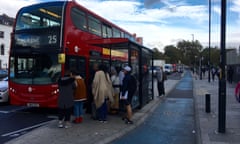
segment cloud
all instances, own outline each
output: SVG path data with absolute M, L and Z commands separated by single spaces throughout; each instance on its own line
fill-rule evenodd
M 213 8 L 213 12 L 217 13 L 219 17 L 220 15 L 221 17 L 221 7 L 219 6 L 213 6 L 212 10 Z
M 233 0 L 232 3 L 233 3 L 231 7 L 230 6 L 230 10 L 239 14 L 240 14 L 240 8 L 239 10 L 240 4 L 240 0 Z
M 150 8 L 152 6 L 161 2 L 161 0 L 144 0 L 144 5 L 146 8 Z
M 0 11 L 0 15 L 2 13 L 4 13 L 11 17 L 16 17 L 16 14 L 18 10 L 24 6 L 36 3 L 39 1 L 37 0 L 4 0 L 4 3 L 2 0 L 0 3 L 1 7 Z
M 208 21 L 208 10 L 206 6 L 201 5 L 191 6 L 184 3 L 177 3 L 173 4 L 174 0 L 170 1 L 171 3 L 164 1 L 164 7 L 160 8 L 145 8 L 147 3 L 147 5 L 156 4 L 156 2 L 160 2 L 160 0 L 152 1 L 145 1 L 144 4 L 139 1 L 96 1 L 98 0 L 91 1 L 81 0 L 78 2 L 91 10 L 116 24 L 125 29 L 131 33 L 137 33 L 137 36 L 143 37 L 144 45 L 153 48 L 152 46 L 158 46 L 161 51 L 165 45 L 173 44 L 175 45 L 177 40 L 182 39 L 191 39 L 190 33 L 196 33 L 195 27 L 202 27 L 204 22 Z M 186 23 L 179 23 L 184 19 Z M 190 27 L 185 28 L 188 25 Z M 200 33 L 205 33 L 203 32 L 197 32 Z M 182 27 L 183 24 L 185 27 Z
M 135 33 L 139 36 L 143 37 L 144 45 L 151 48 L 158 47 L 161 51 L 167 45 L 174 45 L 180 40 L 192 40 L 191 34 L 195 34 L 195 39 L 200 41 L 202 44 L 208 43 L 208 7 L 207 2 L 199 4 L 190 5 L 187 1 L 192 2 L 192 0 L 144 0 L 144 2 L 137 0 L 75 0 L 80 4 L 101 16 L 131 33 Z M 0 5 L 1 5 L 0 14 L 5 13 L 10 16 L 14 17 L 19 9 L 24 6 L 36 3 L 41 1 L 44 2 L 45 0 L 11 0 L 2 2 L 1 0 Z M 220 41 L 220 0 L 212 0 L 213 21 L 212 22 L 212 32 L 211 34 L 212 42 L 217 43 Z M 240 9 L 239 11 L 240 4 L 240 0 L 231 0 L 230 10 L 239 17 L 235 19 L 235 23 L 238 19 L 238 23 L 234 25 L 228 24 L 232 27 L 227 30 L 229 30 L 227 35 L 232 38 L 228 38 L 229 41 L 239 41 L 239 30 L 237 26 L 240 24 Z
M 231 11 L 235 13 L 237 13 L 238 17 L 237 22 L 238 26 L 240 23 L 240 8 L 239 10 L 240 4 L 240 0 L 233 0 L 233 3 L 230 7 L 230 11 Z

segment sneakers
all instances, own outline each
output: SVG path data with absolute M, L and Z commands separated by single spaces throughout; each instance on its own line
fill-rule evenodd
M 62 121 L 59 121 L 58 124 L 59 129 L 60 128 L 64 128 L 62 127 L 66 128 L 66 129 L 71 127 L 71 126 L 70 122 L 65 122 L 65 124 L 64 126 Z
M 71 126 L 70 122 L 66 122 L 64 128 L 68 129 L 68 128 L 72 127 Z
M 75 123 L 82 123 L 83 119 L 82 117 L 79 117 L 75 118 L 76 119 L 72 122 Z
M 107 123 L 107 120 L 99 120 L 100 123 Z
M 127 117 L 122 117 L 122 120 L 125 121 L 127 120 Z
M 125 123 L 128 124 L 133 124 L 133 121 L 129 120 L 126 120 Z
M 63 122 L 61 121 L 58 122 L 58 127 L 61 128 L 63 128 Z
M 133 121 L 129 120 L 127 117 L 123 117 L 122 120 L 124 120 L 126 124 L 133 124 Z

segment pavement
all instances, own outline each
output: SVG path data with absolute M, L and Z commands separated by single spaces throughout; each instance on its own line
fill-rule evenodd
M 28 143 L 35 144 L 75 144 L 79 143 L 98 144 L 104 144 L 109 143 L 115 139 L 122 136 L 143 123 L 145 120 L 155 109 L 161 103 L 164 98 L 157 98 L 156 85 L 155 86 L 155 98 L 142 108 L 134 111 L 133 120 L 134 124 L 130 125 L 123 122 L 120 115 L 108 115 L 108 123 L 101 123 L 95 120 L 92 120 L 88 114 L 85 114 L 83 123 L 79 124 L 72 124 L 72 127 L 68 129 L 60 128 L 57 127 L 58 120 L 51 121 L 45 125 L 29 132 L 6 143 L 9 144 L 24 144 Z M 240 142 L 239 135 L 240 137 L 240 103 L 237 103 L 234 97 L 234 90 L 235 84 L 227 84 L 226 93 L 226 133 L 218 133 L 218 81 L 210 82 L 209 84 L 207 77 L 203 77 L 203 80 L 195 79 L 193 80 L 195 112 L 196 130 L 197 144 L 239 144 Z M 173 89 L 178 82 L 178 80 L 172 80 L 168 79 L 165 83 L 165 87 L 166 95 Z M 210 113 L 205 112 L 205 94 L 210 94 L 211 101 L 210 104 Z
M 219 86 L 219 80 L 208 82 L 208 75 L 201 80 L 198 79 L 200 78 L 194 79 L 194 93 L 195 111 L 197 131 L 198 135 L 197 136 L 199 144 L 240 144 L 240 104 L 236 101 L 234 93 L 236 83 L 231 84 L 227 82 L 226 83 L 226 119 L 225 124 L 219 126 L 219 120 L 221 120 L 224 118 L 219 118 L 219 92 L 218 94 Z M 206 111 L 205 101 L 206 99 L 206 94 L 210 94 L 210 111 L 208 114 Z M 225 132 L 219 132 L 219 127 L 225 127 Z

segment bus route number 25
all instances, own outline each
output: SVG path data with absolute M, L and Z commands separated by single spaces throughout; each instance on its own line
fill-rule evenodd
M 57 42 L 57 35 L 49 35 L 48 38 L 48 44 L 56 44 Z

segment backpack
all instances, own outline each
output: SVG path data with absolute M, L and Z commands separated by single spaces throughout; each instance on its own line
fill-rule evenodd
M 135 77 L 136 76 L 130 75 L 129 86 L 129 91 L 132 91 L 134 93 L 137 89 L 137 81 Z

